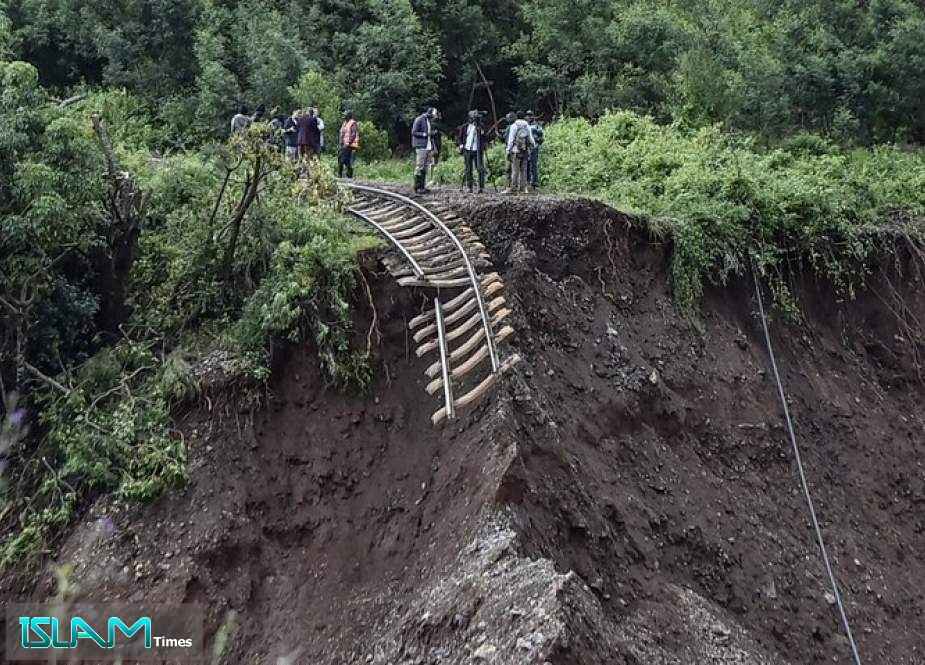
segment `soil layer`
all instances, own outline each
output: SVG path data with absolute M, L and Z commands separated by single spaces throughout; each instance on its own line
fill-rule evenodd
M 454 207 L 482 237 L 503 280 L 516 334 L 509 346 L 525 358 L 491 398 L 441 428 L 429 422 L 439 403 L 424 393 L 426 360 L 414 357 L 406 324 L 428 301 L 423 293 L 396 287 L 373 254 L 365 259 L 376 314 L 362 290 L 357 296 L 357 345 L 371 340 L 375 381 L 366 395 L 342 394 L 325 385 L 311 347 L 290 348 L 280 360 L 264 404 L 245 408 L 205 399 L 178 417 L 191 452 L 190 486 L 147 507 L 118 510 L 100 500 L 66 542 L 41 583 L 24 595 L 37 600 L 52 594 L 53 568 L 71 562 L 79 599 L 204 602 L 210 646 L 228 663 L 535 664 L 849 663 L 850 659 L 803 501 L 758 321 L 750 279 L 709 289 L 697 322 L 682 319 L 671 302 L 668 270 L 671 247 L 649 237 L 635 220 L 603 205 L 578 199 L 441 196 L 430 200 Z M 920 322 L 925 319 L 922 279 L 898 256 L 853 303 L 839 302 L 829 287 L 809 280 L 793 285 L 806 318 L 798 325 L 772 320 L 772 333 L 816 505 L 861 653 L 867 662 L 906 665 L 925 663 L 925 557 L 924 389 L 916 362 L 923 350 L 896 317 L 896 294 Z

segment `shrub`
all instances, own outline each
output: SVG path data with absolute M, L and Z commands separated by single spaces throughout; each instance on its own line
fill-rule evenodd
M 921 217 L 925 208 L 925 155 L 886 147 L 845 154 L 823 138 L 803 133 L 775 151 L 758 151 L 750 139 L 725 134 L 715 127 L 688 132 L 627 112 L 606 114 L 596 125 L 582 119 L 563 120 L 547 127 L 543 161 L 544 179 L 550 188 L 602 198 L 615 206 L 642 213 L 654 231 L 672 235 L 675 245 L 672 269 L 674 294 L 681 309 L 692 315 L 700 299 L 705 281 L 722 282 L 751 264 L 771 279 L 780 305 L 789 298 L 786 283 L 781 280 L 788 263 L 802 260 L 837 285 L 849 298 L 864 276 L 866 263 L 883 237 L 879 232 L 893 209 L 907 210 L 917 221 L 903 231 L 922 239 Z
M 357 156 L 367 162 L 379 161 L 391 158 L 392 153 L 389 144 L 389 138 L 386 131 L 378 129 L 371 121 L 361 120 L 357 122 L 360 138 L 360 149 L 357 154 Z

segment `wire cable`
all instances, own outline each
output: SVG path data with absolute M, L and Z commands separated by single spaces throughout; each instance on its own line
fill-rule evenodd
M 794 456 L 799 474 L 803 492 L 815 532 L 818 544 L 845 632 L 849 642 L 854 661 L 858 665 L 863 665 L 840 593 L 837 581 L 830 562 L 821 527 L 818 521 L 789 410 L 784 389 L 779 373 L 770 335 L 762 298 L 760 285 L 757 273 L 753 268 L 753 273 L 756 295 L 769 357 L 777 387 L 780 401 L 785 417 Z

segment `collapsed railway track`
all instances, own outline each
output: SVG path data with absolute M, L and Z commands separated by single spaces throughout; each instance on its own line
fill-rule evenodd
M 400 285 L 433 291 L 433 308 L 409 321 L 418 357 L 433 356 L 436 360 L 424 371 L 429 380 L 425 390 L 431 395 L 442 394 L 444 404 L 431 416 L 434 424 L 455 418 L 457 410 L 476 403 L 491 391 L 501 377 L 522 359 L 515 353 L 502 358 L 499 348 L 515 331 L 504 323 L 511 313 L 501 292 L 503 284 L 498 273 L 490 271 L 490 257 L 476 235 L 457 215 L 447 208 L 427 205 L 395 192 L 350 182 L 341 182 L 354 194 L 349 213 L 377 231 L 395 250 L 384 260 L 387 268 Z

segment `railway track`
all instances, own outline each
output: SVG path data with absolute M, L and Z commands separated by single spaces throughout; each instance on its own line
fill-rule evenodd
M 401 286 L 433 290 L 433 308 L 409 321 L 418 357 L 432 356 L 434 360 L 424 372 L 430 380 L 425 389 L 429 395 L 442 395 L 443 405 L 431 416 L 434 424 L 455 418 L 457 410 L 476 403 L 496 385 L 500 378 L 522 359 L 515 353 L 504 357 L 499 348 L 515 331 L 504 323 L 511 313 L 502 294 L 503 284 L 498 273 L 490 271 L 490 257 L 474 232 L 454 213 L 446 207 L 427 206 L 414 199 L 383 189 L 342 181 L 341 185 L 353 191 L 353 201 L 348 209 L 349 213 L 374 229 L 392 245 L 394 252 L 384 261 L 388 270 Z

